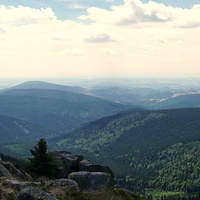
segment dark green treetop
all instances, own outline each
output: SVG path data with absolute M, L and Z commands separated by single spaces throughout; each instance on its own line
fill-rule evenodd
M 57 164 L 52 153 L 47 151 L 47 144 L 45 140 L 46 139 L 40 139 L 40 141 L 34 146 L 34 150 L 31 149 L 30 151 L 33 156 L 34 156 L 33 158 L 29 158 L 29 161 L 27 165 L 27 169 L 32 176 L 37 176 L 35 177 L 42 176 L 50 178 L 51 178 L 55 177 L 57 172 L 58 168 Z

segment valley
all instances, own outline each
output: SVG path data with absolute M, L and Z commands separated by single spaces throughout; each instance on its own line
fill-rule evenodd
M 88 86 L 69 86 L 37 81 L 33 81 L 23 83 L 19 85 L 4 89 L 0 91 L 0 152 L 6 154 L 22 158 L 26 158 L 30 156 L 29 149 L 41 138 L 45 138 L 48 142 L 50 150 L 63 150 L 85 155 L 89 159 L 93 160 L 98 163 L 102 163 L 111 167 L 115 174 L 117 183 L 131 190 L 147 196 L 151 199 L 167 200 L 171 194 L 175 200 L 195 200 L 199 199 L 200 181 L 199 177 L 200 171 L 199 164 L 200 150 L 200 98 L 199 89 L 196 85 L 192 87 L 180 86 L 173 88 L 171 84 L 166 84 L 159 88 L 156 84 L 152 85 L 144 85 L 144 81 L 139 85 L 132 87 L 128 85 L 119 88 L 119 83 L 115 84 L 96 86 L 92 85 Z

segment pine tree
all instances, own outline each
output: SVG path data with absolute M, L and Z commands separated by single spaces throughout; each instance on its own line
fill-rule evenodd
M 27 169 L 32 176 L 37 176 L 37 177 L 41 176 L 45 176 L 46 177 L 51 178 L 55 177 L 58 169 L 58 167 L 54 158 L 53 154 L 49 152 L 47 152 L 47 144 L 45 140 L 46 139 L 40 139 L 40 141 L 34 146 L 34 150 L 30 150 L 31 154 L 35 157 L 31 158 L 29 158 L 29 161 L 27 165 Z

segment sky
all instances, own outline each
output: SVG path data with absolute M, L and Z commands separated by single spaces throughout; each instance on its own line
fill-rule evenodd
M 161 77 L 200 77 L 200 0 L 175 0 L 171 1 L 167 0 L 106 0 L 45 0 L 41 1 L 35 0 L 0 0 L 0 78 L 54 78 L 77 77 Z

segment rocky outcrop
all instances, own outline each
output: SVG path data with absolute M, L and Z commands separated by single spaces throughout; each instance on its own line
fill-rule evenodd
M 107 173 L 101 172 L 90 172 L 82 171 L 80 172 L 74 172 L 69 175 L 69 178 L 77 182 L 80 188 L 80 189 L 85 190 L 89 190 L 87 191 L 94 190 L 101 190 L 107 188 L 111 186 L 110 183 L 111 175 Z
M 54 151 L 52 152 L 56 159 L 59 166 L 58 178 L 68 178 L 69 174 L 73 173 L 74 172 L 79 172 L 83 171 L 92 172 L 103 172 L 110 175 L 110 181 L 109 185 L 114 185 L 115 183 L 114 178 L 114 174 L 110 168 L 108 166 L 98 165 L 91 161 L 87 160 L 86 161 L 82 155 L 80 155 L 72 154 L 72 153 L 64 151 Z
M 56 197 L 65 196 L 67 192 L 71 193 L 74 193 L 79 192 L 79 185 L 74 181 L 70 179 L 57 179 L 55 180 L 51 180 L 46 182 L 45 184 L 45 188 L 48 188 L 49 193 L 53 196 Z
M 1 181 L 0 186 L 2 187 L 2 191 L 6 191 L 6 189 L 13 191 L 17 196 L 16 200 L 56 200 L 56 197 L 65 197 L 66 193 L 72 194 L 81 190 L 93 191 L 97 190 L 101 190 L 109 187 L 114 185 L 114 175 L 112 171 L 108 166 L 98 165 L 88 160 L 84 160 L 84 156 L 80 155 L 73 154 L 65 151 L 54 151 L 53 154 L 54 155 L 59 167 L 59 170 L 57 175 L 57 179 L 53 180 L 38 182 L 33 182 L 33 179 L 25 172 L 21 171 L 10 162 L 0 161 L 0 171 Z M 49 193 L 47 193 L 37 187 L 41 188 L 43 187 L 48 189 Z
M 83 160 L 79 163 L 79 167 L 80 171 L 98 172 L 104 172 L 110 174 L 111 178 L 110 179 L 110 185 L 114 185 L 115 183 L 114 177 L 114 173 L 112 171 L 108 166 L 98 165 L 93 163 L 93 162 L 87 160 Z
M 74 181 L 70 179 L 58 179 L 54 180 L 51 180 L 46 182 L 45 185 L 47 187 L 59 187 L 71 189 L 78 191 L 79 191 L 79 185 Z
M 8 179 L 3 182 L 3 186 L 4 186 L 8 187 L 13 188 L 18 191 L 20 191 L 25 188 L 29 186 L 38 186 L 42 184 L 39 182 L 23 182 L 19 181 L 16 179 Z
M 23 180 L 32 180 L 32 177 L 26 173 L 23 173 L 12 164 L 13 163 L 1 161 L 0 164 L 4 166 L 10 174 L 15 175 L 13 176 L 18 177 Z
M 59 167 L 58 174 L 58 178 L 67 178 L 70 173 L 79 171 L 79 162 L 84 159 L 82 155 L 76 155 L 69 152 L 63 151 L 54 151 L 52 152 L 55 157 Z
M 52 197 L 47 193 L 40 189 L 31 187 L 26 187 L 28 188 L 25 188 L 22 190 L 20 192 L 17 196 L 16 200 L 59 200 L 56 198 Z
M 11 176 L 11 174 L 4 166 L 0 164 L 0 177 L 3 176 Z

